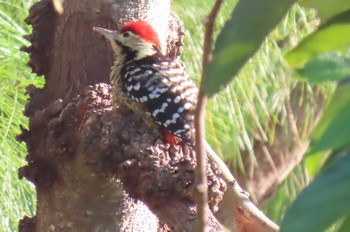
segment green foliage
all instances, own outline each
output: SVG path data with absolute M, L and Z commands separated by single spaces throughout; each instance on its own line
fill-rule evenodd
M 325 169 L 321 171 L 311 184 L 301 193 L 293 204 L 288 210 L 282 223 L 281 228 L 281 232 L 289 232 L 302 231 L 313 232 L 324 231 L 334 222 L 350 213 L 350 202 L 348 198 L 350 194 L 350 150 L 337 155 L 337 157 L 328 164 Z
M 350 9 L 350 1 L 344 0 L 331 0 L 333 1 L 327 0 L 299 0 L 300 4 L 305 7 L 312 8 L 317 10 L 318 14 L 322 21 L 325 21 L 332 17 Z
M 231 17 L 226 23 L 217 39 L 213 55 L 213 60 L 209 64 L 205 73 L 203 89 L 205 93 L 211 96 L 224 88 L 229 81 L 233 79 L 246 61 L 257 51 L 263 41 L 269 33 L 285 15 L 290 8 L 294 0 L 269 0 L 265 1 L 249 0 L 239 1 L 234 10 Z
M 285 109 L 285 97 L 294 89 L 299 88 L 291 77 L 292 73 L 283 59 L 283 52 L 291 48 L 293 41 L 303 37 L 312 31 L 317 22 L 314 12 L 306 12 L 296 4 L 290 10 L 287 15 L 264 41 L 259 50 L 240 71 L 236 79 L 222 91 L 209 100 L 207 107 L 207 120 L 206 125 L 208 141 L 213 147 L 226 161 L 234 172 L 240 170 L 244 173 L 245 169 L 240 152 L 248 153 L 250 159 L 255 160 L 254 143 L 261 141 L 273 144 L 275 133 L 275 126 L 279 124 L 285 128 L 289 125 Z M 185 39 L 185 48 L 183 58 L 187 65 L 187 69 L 191 77 L 198 80 L 200 74 L 203 34 L 203 27 L 202 20 L 208 13 L 214 1 L 207 1 L 205 5 L 200 1 L 192 1 L 178 0 L 174 2 L 176 11 L 180 14 L 180 18 L 184 21 L 187 32 Z M 275 219 L 279 221 L 285 210 L 296 194 L 306 183 L 302 180 L 298 180 L 293 176 L 286 181 L 290 184 L 283 184 L 281 193 L 276 196 L 272 203 L 268 206 L 267 213 Z M 314 115 L 312 105 L 317 104 L 313 99 L 313 88 L 306 83 L 300 91 L 303 97 L 294 100 L 306 106 L 305 123 L 300 129 L 300 136 L 304 137 L 304 131 L 308 130 L 308 123 L 312 123 Z M 216 22 L 216 35 L 225 21 L 230 17 L 234 1 L 225 1 Z M 299 186 L 296 182 L 304 183 L 299 187 L 294 188 L 289 186 Z M 323 92 L 330 92 L 329 88 L 324 88 Z M 296 176 L 307 175 L 307 171 Z M 295 194 L 283 194 L 291 191 Z M 280 208 L 275 204 L 278 200 Z M 306 180 L 306 177 L 299 177 Z
M 293 202 L 297 194 L 304 188 L 307 181 L 306 177 L 303 173 L 308 171 L 305 165 L 298 165 L 290 174 L 291 178 L 287 178 L 286 180 L 278 190 L 274 198 L 270 201 L 268 205 L 264 207 L 264 212 L 273 220 L 277 223 L 280 223 L 285 213 L 288 208 Z
M 316 129 L 314 131 L 312 136 L 313 144 L 314 144 L 310 149 L 310 153 L 318 152 L 322 150 L 326 150 L 337 149 L 342 147 L 346 145 L 350 145 L 350 138 L 349 134 L 350 128 L 350 83 L 346 82 L 343 84 L 339 84 L 331 101 L 326 109 L 322 118 Z
M 350 215 L 346 215 L 348 216 L 346 217 L 338 231 L 339 232 L 346 232 L 350 231 Z
M 350 39 L 348 32 L 350 28 L 350 4 L 346 1 L 326 2 L 321 0 L 304 1 L 317 9 L 323 20 L 332 17 L 316 31 L 301 42 L 296 48 L 285 56 L 291 65 L 296 67 L 305 64 L 297 70 L 304 79 L 313 82 L 331 81 L 335 82 L 340 80 L 334 94 L 319 123 L 312 135 L 312 144 L 308 152 L 311 156 L 305 158 L 315 157 L 319 158 L 331 151 L 332 155 L 324 164 L 322 171 L 316 177 L 309 187 L 302 191 L 295 201 L 287 211 L 281 226 L 281 231 L 306 231 L 311 232 L 331 230 L 336 231 L 349 231 L 350 227 L 350 205 L 348 199 L 350 192 L 350 141 L 349 136 L 350 126 L 350 106 L 349 61 Z
M 300 88 L 292 78 L 293 73 L 283 59 L 284 51 L 290 49 L 292 45 L 314 29 L 317 22 L 314 12 L 306 12 L 297 5 L 294 5 L 280 23 L 264 41 L 258 51 L 240 71 L 235 80 L 222 91 L 212 97 L 209 101 L 207 107 L 207 140 L 226 161 L 234 172 L 238 170 L 244 170 L 241 155 L 242 151 L 248 154 L 250 159 L 255 160 L 254 143 L 261 140 L 273 145 L 275 133 L 275 127 L 278 123 L 285 129 L 288 125 L 288 120 L 285 111 L 285 98 L 293 89 Z M 200 74 L 203 34 L 203 27 L 202 20 L 208 13 L 214 1 L 207 1 L 205 5 L 200 1 L 194 1 L 176 0 L 176 10 L 185 24 L 187 31 L 185 42 L 186 47 L 183 57 L 191 77 L 198 80 Z M 276 221 L 280 221 L 285 211 L 299 192 L 308 182 L 308 172 L 310 167 L 313 174 L 318 171 L 319 165 L 325 161 L 321 157 L 312 156 L 308 160 L 307 165 L 297 167 L 290 177 L 282 185 L 274 199 L 266 207 L 265 212 Z M 300 136 L 304 139 L 309 125 L 314 119 L 314 113 L 311 107 L 318 102 L 313 102 L 314 88 L 308 84 L 303 84 L 300 90 L 302 98 L 292 99 L 301 104 L 305 104 L 305 123 L 300 128 Z M 216 30 L 217 35 L 225 20 L 229 19 L 234 1 L 224 1 L 224 5 L 217 19 Z M 331 92 L 329 85 L 322 88 L 322 92 L 327 93 Z
M 310 35 L 301 42 L 291 51 L 285 57 L 289 64 L 294 67 L 299 67 L 312 58 L 322 53 L 342 49 L 347 48 L 350 42 L 350 33 L 348 33 L 350 30 L 350 9 L 340 15 L 335 16 L 330 20 L 324 24 L 316 31 Z
M 275 126 L 279 124 L 284 127 L 288 126 L 287 120 L 287 116 L 284 112 L 285 108 L 285 98 L 294 89 L 299 88 L 291 77 L 293 73 L 287 66 L 283 59 L 283 51 L 291 47 L 290 36 L 292 33 L 294 37 L 299 38 L 310 32 L 313 27 L 314 18 L 312 14 L 306 13 L 298 6 L 294 6 L 283 20 L 272 33 L 264 42 L 259 50 L 240 71 L 236 79 L 224 90 L 216 95 L 208 102 L 207 112 L 207 139 L 216 149 L 220 153 L 229 161 L 233 170 L 244 170 L 240 154 L 241 150 L 249 154 L 250 159 L 255 160 L 254 145 L 255 141 L 263 141 L 273 144 L 275 133 Z M 294 99 L 294 100 L 311 107 L 314 103 L 312 89 L 307 83 L 301 90 L 301 95 L 309 96 L 306 98 Z M 312 121 L 312 111 L 304 119 Z M 300 131 L 302 136 L 304 130 L 301 126 Z M 301 28 L 296 35 L 296 28 Z
M 300 75 L 302 79 L 306 80 L 312 83 L 319 83 L 327 81 L 336 81 L 341 80 L 349 76 L 350 76 L 350 54 L 329 53 L 327 54 L 321 55 L 313 59 L 308 62 L 301 68 L 297 70 L 298 74 Z
M 25 164 L 24 157 L 26 153 L 26 149 L 24 144 L 19 144 L 14 137 L 20 133 L 20 125 L 27 126 L 27 120 L 22 114 L 27 97 L 24 93 L 27 85 L 33 83 L 33 84 L 42 85 L 42 79 L 36 78 L 31 74 L 30 69 L 26 67 L 27 57 L 24 53 L 19 51 L 20 46 L 28 43 L 23 39 L 22 35 L 29 33 L 29 28 L 23 21 L 27 14 L 27 9 L 32 1 L 19 0 L 14 1 L 0 1 L 0 30 L 2 34 L 0 38 L 0 140 L 0 165 L 1 169 L 0 176 L 0 188 L 2 192 L 2 196 L 0 202 L 0 225 L 1 231 L 17 231 L 18 220 L 26 214 L 31 216 L 35 210 L 35 194 L 33 186 L 28 182 L 19 180 L 17 169 Z
M 340 80 L 349 76 L 348 59 L 344 54 L 349 47 L 350 41 L 349 33 L 350 29 L 349 7 L 347 3 L 336 1 L 336 6 L 329 7 L 330 2 L 305 0 L 303 4 L 315 7 L 324 23 L 313 33 L 301 42 L 290 52 L 285 56 L 290 65 L 294 67 L 299 67 L 298 72 L 304 79 L 319 82 L 326 80 Z M 216 43 L 212 62 L 206 71 L 204 89 L 208 95 L 212 95 L 220 90 L 236 75 L 246 61 L 251 58 L 253 54 L 260 45 L 262 40 L 281 18 L 283 13 L 291 6 L 287 4 L 281 11 L 254 10 L 261 2 L 253 1 L 240 1 L 233 12 L 232 17 L 225 26 Z M 282 231 L 324 231 L 335 223 L 349 214 L 349 204 L 343 204 L 350 192 L 349 151 L 334 152 L 334 160 L 326 162 L 326 168 L 321 172 L 307 189 L 303 191 L 287 212 L 282 224 Z M 317 152 L 321 154 L 311 161 L 318 164 L 325 163 L 320 151 L 329 150 L 340 150 L 348 147 L 350 140 L 348 135 L 350 114 L 348 98 L 349 95 L 346 80 L 336 88 L 336 93 L 330 104 L 330 109 L 326 111 L 312 137 L 313 143 L 309 153 Z M 243 112 L 237 101 L 240 97 L 236 94 L 239 90 L 230 86 L 217 96 L 226 97 L 226 104 L 210 105 L 224 112 L 229 112 L 237 117 L 231 117 L 237 121 L 236 125 L 243 130 L 243 139 L 238 141 L 238 146 L 244 143 L 248 150 L 252 148 L 252 138 L 245 132 L 253 127 L 244 120 L 248 118 Z M 210 109 L 209 114 L 209 121 L 212 116 L 211 128 L 223 127 L 228 127 L 230 119 L 224 117 L 218 121 L 211 113 L 216 110 Z M 269 18 L 270 14 L 266 16 L 266 12 L 271 12 L 272 21 L 256 20 L 263 11 L 265 17 Z M 277 218 L 283 214 L 282 210 L 286 205 L 279 201 L 278 207 L 274 207 L 281 213 L 273 216 Z M 212 129 L 218 137 L 225 137 L 228 131 Z M 345 230 L 348 226 L 347 218 L 339 229 Z M 273 141 L 273 137 L 269 137 L 265 129 L 258 135 L 264 135 Z M 230 133 L 236 141 L 240 133 Z M 282 3 L 278 2 L 269 6 L 278 8 Z M 319 55 L 325 52 L 335 52 L 342 52 L 335 54 Z M 259 121 L 255 126 L 265 121 L 254 120 L 254 116 L 252 122 Z M 244 86 L 245 91 L 255 89 Z M 314 174 L 317 168 L 312 167 Z M 253 95 L 248 92 L 244 95 Z M 270 109 L 266 106 L 263 110 Z M 337 225 L 332 229 L 337 230 Z M 260 104 L 254 103 L 254 107 Z M 221 116 L 226 114 L 221 112 Z M 230 149 L 233 147 L 231 142 Z M 239 158 L 236 162 L 240 163 Z

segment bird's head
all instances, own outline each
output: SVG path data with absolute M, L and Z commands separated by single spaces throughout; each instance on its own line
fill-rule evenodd
M 116 56 L 123 55 L 132 59 L 139 60 L 146 57 L 151 56 L 159 52 L 160 52 L 160 43 L 159 38 L 157 33 L 150 24 L 142 20 L 137 21 L 129 22 L 122 26 L 120 30 L 114 31 L 99 27 L 94 27 L 93 30 L 100 33 L 110 41 Z

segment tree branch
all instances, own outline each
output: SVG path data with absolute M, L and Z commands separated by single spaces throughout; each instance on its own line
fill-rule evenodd
M 268 218 L 251 202 L 249 198 L 249 194 L 240 187 L 225 164 L 217 155 L 207 143 L 206 145 L 206 149 L 209 161 L 217 166 L 221 173 L 219 176 L 224 179 L 227 184 L 227 189 L 224 195 L 224 199 L 220 203 L 220 208 L 216 215 L 219 221 L 226 227 L 232 231 L 240 231 L 253 232 L 257 231 L 262 232 L 277 232 L 279 229 L 278 225 L 277 225 Z
M 212 56 L 212 50 L 213 38 L 214 24 L 215 20 L 218 13 L 223 0 L 217 0 L 214 5 L 209 15 L 204 19 L 205 31 L 203 49 L 202 74 L 200 86 L 198 96 L 198 100 L 195 115 L 195 120 L 194 124 L 196 132 L 195 137 L 196 143 L 195 147 L 197 164 L 195 175 L 195 177 L 197 192 L 196 200 L 197 206 L 197 231 L 208 231 L 208 217 L 207 210 L 208 206 L 207 188 L 206 165 L 206 156 L 204 144 L 205 142 L 205 108 L 207 99 L 207 95 L 203 91 L 203 82 L 205 71 L 207 65 L 210 61 Z

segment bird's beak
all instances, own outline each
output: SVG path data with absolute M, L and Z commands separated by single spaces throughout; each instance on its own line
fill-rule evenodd
M 93 30 L 101 34 L 108 39 L 112 40 L 116 40 L 117 38 L 117 36 L 118 32 L 99 27 L 93 27 Z

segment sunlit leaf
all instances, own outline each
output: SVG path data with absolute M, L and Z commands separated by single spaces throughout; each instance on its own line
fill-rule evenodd
M 345 11 L 350 9 L 350 1 L 344 0 L 300 0 L 300 4 L 305 7 L 312 8 L 316 9 L 318 12 L 318 14 L 322 21 L 325 21 L 332 17 Z
M 341 226 L 338 231 L 339 232 L 349 232 L 350 230 L 350 215 L 348 215 L 343 222 Z
M 297 70 L 301 77 L 306 79 L 311 82 L 316 83 L 327 81 L 338 81 L 342 79 L 350 76 L 350 59 L 344 56 L 333 54 L 327 54 L 318 57 L 306 63 L 303 68 Z
M 346 216 L 350 211 L 350 203 L 349 199 L 350 193 L 350 151 L 347 151 L 342 154 L 340 154 L 323 170 L 320 173 L 310 185 L 300 194 L 292 205 L 288 210 L 281 225 L 281 232 L 294 232 L 298 231 L 317 232 L 324 232 L 333 223 L 342 217 Z
M 315 154 L 314 154 L 311 156 L 306 156 L 304 159 L 304 163 L 307 169 L 308 173 L 308 174 L 310 177 L 314 177 L 316 174 L 318 172 L 325 162 L 327 160 L 328 156 L 325 152 L 319 152 Z
M 350 138 L 349 134 L 350 130 L 350 83 L 346 83 L 342 84 L 339 84 L 331 101 L 325 111 L 317 127 L 312 134 L 312 138 L 313 144 L 310 149 L 310 153 L 315 153 L 319 151 L 324 150 L 336 149 L 346 145 L 350 143 Z
M 257 50 L 263 41 L 269 33 L 277 24 L 287 12 L 294 1 L 295 0 L 267 0 L 263 1 L 259 0 L 240 0 L 232 13 L 232 17 L 226 24 L 218 37 L 215 47 L 212 61 L 207 68 L 204 79 L 204 90 L 208 95 L 212 95 L 216 93 L 232 80 L 244 64 Z
M 333 18 L 329 21 L 323 25 L 316 31 L 307 37 L 294 48 L 294 49 L 287 53 L 285 57 L 289 64 L 294 67 L 300 67 L 310 59 L 322 53 L 331 51 L 339 49 L 343 49 L 350 46 L 350 11 L 346 11 L 340 15 Z

